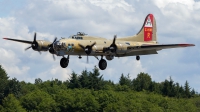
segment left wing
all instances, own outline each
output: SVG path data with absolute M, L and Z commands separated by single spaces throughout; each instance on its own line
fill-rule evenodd
M 19 42 L 28 44 L 32 44 L 34 42 L 32 41 L 23 40 L 15 39 L 8 38 L 4 38 L 2 39 L 9 40 Z
M 196 46 L 193 44 L 160 44 L 152 45 L 144 44 L 140 46 L 128 46 L 127 49 L 129 51 L 139 51 L 154 50 L 159 50 L 173 48 L 185 47 Z

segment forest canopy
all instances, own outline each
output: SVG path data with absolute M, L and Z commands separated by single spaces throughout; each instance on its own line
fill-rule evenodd
M 69 80 L 63 81 L 56 79 L 49 80 L 45 81 L 39 78 L 35 79 L 35 83 L 31 83 L 23 81 L 19 81 L 15 78 L 10 79 L 8 75 L 1 65 L 0 66 L 0 111 L 18 111 L 22 112 L 29 111 L 55 111 L 67 111 L 71 112 L 78 111 L 154 111 L 200 111 L 200 98 L 198 93 L 193 89 L 189 86 L 189 82 L 187 80 L 183 86 L 176 82 L 176 84 L 172 78 L 164 80 L 163 82 L 158 82 L 152 81 L 151 76 L 147 73 L 140 72 L 135 79 L 130 79 L 129 74 L 125 75 L 122 73 L 117 84 L 110 80 L 104 80 L 98 68 L 96 67 L 91 71 L 83 70 L 81 74 L 73 72 L 72 73 Z

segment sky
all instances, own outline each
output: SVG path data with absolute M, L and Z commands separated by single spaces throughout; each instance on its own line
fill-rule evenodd
M 53 41 L 55 37 L 68 37 L 79 32 L 84 32 L 89 35 L 103 37 L 111 40 L 115 34 L 119 37 L 134 35 L 139 31 L 143 24 L 145 18 L 147 14 L 152 13 L 156 19 L 157 25 L 157 36 L 159 44 L 189 43 L 197 45 L 195 47 L 161 50 L 155 55 L 140 56 L 140 61 L 136 61 L 135 56 L 119 58 L 115 58 L 111 61 L 107 61 L 108 65 L 106 70 L 100 72 L 105 80 L 111 80 L 117 83 L 122 73 L 125 75 L 130 75 L 131 79 L 136 78 L 138 73 L 143 72 L 148 73 L 151 77 L 153 81 L 161 82 L 170 77 L 175 81 L 183 85 L 187 79 L 189 85 L 200 93 L 200 51 L 199 47 L 200 39 L 200 1 L 194 0 L 129 0 L 16 0 L 0 0 L 0 37 L 2 38 L 6 37 L 27 40 L 33 40 L 34 33 L 37 32 L 37 40 L 44 40 Z M 30 49 L 26 51 L 24 49 L 30 45 L 5 40 L 1 39 L 0 42 L 0 63 L 7 72 L 8 76 L 11 78 L 16 78 L 21 81 L 31 82 L 34 83 L 35 78 L 40 78 L 43 80 L 51 80 L 56 78 L 64 81 L 69 79 L 70 75 L 73 71 L 79 74 L 85 69 L 91 71 L 96 66 L 98 66 L 98 60 L 94 57 L 89 57 L 89 63 L 86 63 L 86 56 L 79 60 L 78 56 L 70 56 L 69 66 L 64 69 L 60 67 L 60 59 L 63 57 L 56 57 L 55 61 L 53 60 L 52 55 L 48 52 L 43 52 L 40 54 Z

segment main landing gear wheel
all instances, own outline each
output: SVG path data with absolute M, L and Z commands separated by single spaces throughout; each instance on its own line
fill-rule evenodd
M 136 60 L 139 61 L 140 60 L 140 56 L 136 56 Z
M 107 66 L 107 63 L 105 59 L 101 59 L 99 62 L 99 67 L 101 70 L 105 70 Z
M 68 66 L 69 60 L 68 58 L 63 57 L 60 61 L 60 65 L 62 68 L 66 68 Z

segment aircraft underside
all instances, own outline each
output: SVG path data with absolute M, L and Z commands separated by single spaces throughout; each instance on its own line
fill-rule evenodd
M 105 70 L 107 66 L 107 61 L 103 58 L 104 56 L 107 60 L 111 60 L 115 58 L 114 57 L 113 55 L 109 55 L 105 56 L 102 55 L 100 60 L 98 57 L 99 56 L 93 56 L 99 60 L 99 61 L 98 65 L 101 70 Z M 63 59 L 62 57 L 60 61 L 60 65 L 62 68 L 66 68 L 67 67 L 69 63 L 69 59 L 70 55 L 66 56 L 68 57 L 63 56 Z M 138 54 L 136 57 L 137 62 L 138 61 L 140 60 L 140 56 Z M 78 58 L 81 59 L 82 58 L 80 54 Z M 88 55 L 87 57 L 87 63 L 88 61 Z
M 121 57 L 132 56 L 136 56 L 136 60 L 139 61 L 140 59 L 140 55 L 158 54 L 157 53 L 155 50 L 150 50 L 145 52 L 143 51 L 144 52 L 139 51 L 131 52 L 133 53 L 119 54 L 105 54 L 97 55 L 99 54 L 93 55 L 85 55 L 85 53 L 77 54 L 72 53 L 70 54 L 66 54 L 67 56 L 66 58 L 63 54 L 63 58 L 60 61 L 60 65 L 62 68 L 66 68 L 67 67 L 69 63 L 69 59 L 70 55 L 78 56 L 79 59 L 82 59 L 82 56 L 87 56 L 87 63 L 88 61 L 88 56 L 94 56 L 98 61 L 99 59 L 99 61 L 98 65 L 101 70 L 105 70 L 107 66 L 107 61 L 105 61 L 108 60 L 109 60 L 109 61 L 114 59 L 114 57 Z M 105 60 L 104 58 L 105 58 L 107 59 Z M 100 59 L 98 58 L 101 57 Z

